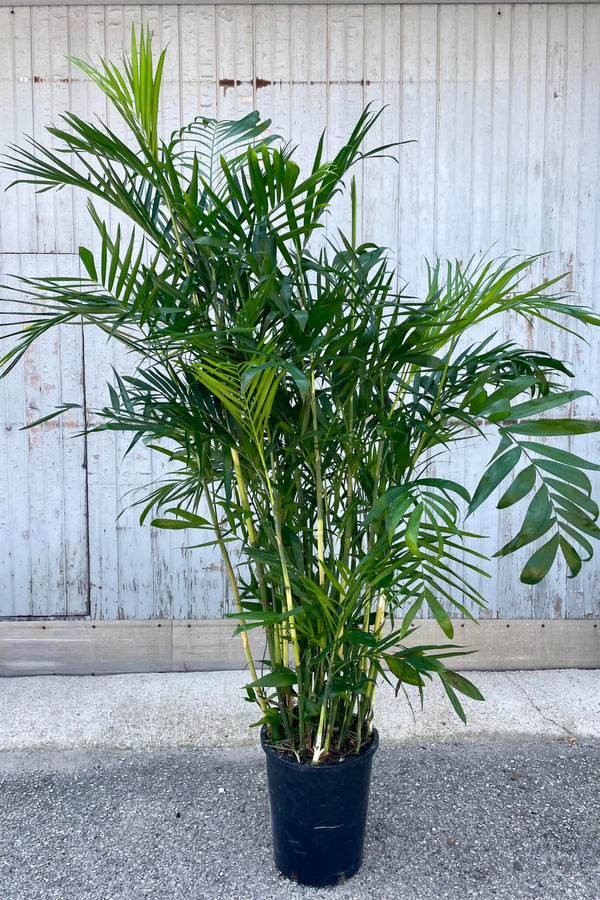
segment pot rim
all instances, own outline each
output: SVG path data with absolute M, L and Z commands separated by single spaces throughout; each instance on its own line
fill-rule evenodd
M 376 727 L 372 728 L 373 740 L 367 749 L 351 756 L 329 762 L 324 762 L 317 765 L 310 763 L 301 763 L 296 758 L 291 759 L 280 755 L 277 750 L 266 743 L 266 725 L 262 725 L 260 733 L 261 745 L 267 755 L 281 765 L 299 772 L 314 773 L 318 771 L 331 770 L 340 767 L 347 769 L 362 764 L 373 756 L 379 746 L 379 735 Z

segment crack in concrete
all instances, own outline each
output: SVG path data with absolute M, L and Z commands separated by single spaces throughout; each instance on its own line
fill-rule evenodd
M 560 722 L 558 722 L 543 712 L 528 693 L 520 682 L 510 677 L 510 673 L 504 673 L 507 678 L 512 684 L 517 686 L 532 706 L 540 715 L 544 719 L 564 731 L 568 736 L 573 737 L 575 736 L 573 732 Z

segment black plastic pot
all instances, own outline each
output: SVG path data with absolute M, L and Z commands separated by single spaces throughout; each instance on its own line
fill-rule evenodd
M 312 765 L 299 763 L 295 760 L 282 757 L 265 743 L 266 731 L 264 727 L 261 731 L 261 741 L 266 757 L 274 856 L 276 866 L 287 877 L 302 884 L 320 886 L 339 884 L 355 874 L 361 866 L 368 803 L 372 758 L 378 747 L 378 732 L 373 728 L 373 741 L 364 752 L 339 762 Z

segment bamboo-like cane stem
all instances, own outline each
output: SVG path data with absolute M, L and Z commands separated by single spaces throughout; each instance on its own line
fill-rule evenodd
M 205 477 L 202 481 L 204 492 L 216 537 L 223 558 L 234 599 L 235 606 L 238 613 L 243 613 L 243 608 L 234 570 L 222 534 L 215 507 Z M 249 644 L 247 632 L 243 631 L 241 635 L 244 651 L 252 680 L 256 681 L 258 677 Z M 266 714 L 268 707 L 262 689 L 257 690 L 258 702 L 262 712 Z M 240 624 L 245 624 L 242 618 Z
M 240 502 L 244 511 L 249 540 L 252 546 L 257 546 L 258 536 L 254 524 L 239 456 L 236 448 L 231 447 L 231 453 L 239 494 Z M 269 609 L 263 565 L 256 561 L 256 567 L 262 606 L 265 611 Z M 274 634 L 273 626 L 265 625 L 266 638 L 271 657 L 274 661 L 283 663 L 283 659 L 278 659 L 278 646 Z
M 315 380 L 315 374 L 311 358 L 310 397 L 312 414 L 313 418 L 315 482 L 317 501 L 317 550 L 319 581 L 319 586 L 323 589 L 325 582 L 324 555 L 324 513 L 323 490 L 320 449 L 317 431 L 318 425 Z
M 376 686 L 376 672 L 375 661 L 371 658 L 367 677 L 368 681 L 365 693 L 365 706 L 369 721 L 368 722 L 369 734 L 372 729 L 372 712 L 374 701 Z M 385 620 L 386 595 L 383 590 L 379 595 L 373 632 L 373 635 L 378 641 L 381 637 Z

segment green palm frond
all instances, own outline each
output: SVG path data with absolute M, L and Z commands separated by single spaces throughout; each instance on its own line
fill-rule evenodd
M 278 361 L 269 360 L 264 356 L 257 356 L 249 362 L 238 364 L 217 358 L 211 359 L 205 356 L 200 363 L 196 363 L 193 368 L 198 380 L 222 402 L 237 424 L 252 441 L 257 448 L 262 448 L 278 386 L 284 374 Z
M 135 27 L 132 23 L 131 40 L 131 56 L 123 58 L 123 72 L 116 64 L 100 59 L 100 69 L 89 63 L 76 58 L 71 58 L 71 62 L 84 72 L 103 92 L 119 112 L 133 133 L 143 137 L 140 143 L 147 146 L 155 157 L 158 150 L 158 117 L 161 82 L 166 50 L 162 50 L 155 68 L 152 55 L 152 36 L 148 26 L 145 36 L 142 29 L 138 45 Z
M 261 120 L 258 111 L 253 111 L 239 120 L 220 120 L 198 116 L 189 124 L 172 135 L 168 150 L 169 156 L 181 162 L 187 167 L 196 166 L 199 178 L 205 181 L 217 195 L 221 196 L 226 180 L 222 165 L 224 160 L 231 172 L 238 170 L 246 159 L 249 147 L 271 144 L 280 139 L 269 132 L 270 120 Z

